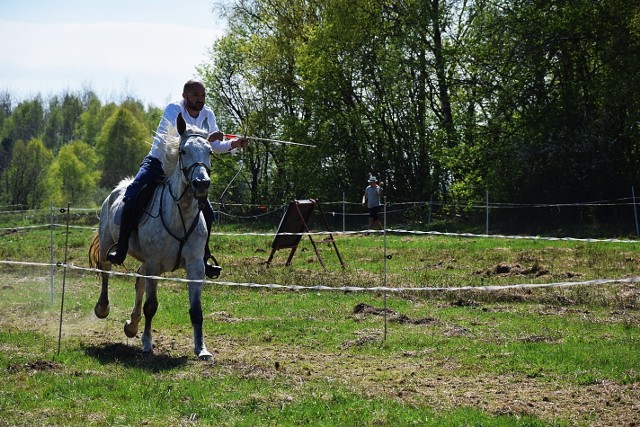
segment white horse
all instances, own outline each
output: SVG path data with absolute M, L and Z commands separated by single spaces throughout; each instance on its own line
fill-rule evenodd
M 164 135 L 162 165 L 168 178 L 156 190 L 135 231 L 131 235 L 128 253 L 142 263 L 137 272 L 144 276 L 155 276 L 184 267 L 187 273 L 190 307 L 189 312 L 193 328 L 195 354 L 202 360 L 210 360 L 212 355 L 205 346 L 202 328 L 203 322 L 201 298 L 205 268 L 203 258 L 208 231 L 196 198 L 206 197 L 210 182 L 211 147 L 207 139 L 207 131 L 195 128 L 187 128 L 184 119 L 179 114 L 177 124 L 178 135 Z M 119 231 L 119 219 L 125 190 L 131 179 L 121 181 L 102 204 L 98 234 L 92 240 L 89 251 L 90 265 L 101 268 L 102 287 L 100 296 L 94 310 L 97 318 L 105 318 L 109 315 L 108 282 L 111 263 L 105 259 L 109 249 L 117 240 Z M 124 324 L 124 331 L 127 337 L 131 338 L 136 336 L 141 318 L 142 297 L 146 290 L 146 299 L 144 305 L 145 325 L 141 339 L 143 353 L 150 353 L 153 349 L 151 324 L 158 307 L 157 294 L 157 278 L 137 278 L 135 284 L 135 302 L 130 319 Z

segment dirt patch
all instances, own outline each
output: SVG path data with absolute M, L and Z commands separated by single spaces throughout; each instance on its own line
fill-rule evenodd
M 451 302 L 450 306 L 461 307 L 478 307 L 480 304 L 474 300 L 468 299 L 459 298 Z
M 351 347 L 360 347 L 370 343 L 379 341 L 379 336 L 366 335 L 362 336 L 355 340 L 346 340 L 340 347 L 343 351 Z
M 621 286 L 616 295 L 620 307 L 626 309 L 640 309 L 640 287 L 633 285 Z
M 558 382 L 525 374 L 509 373 L 490 375 L 483 373 L 469 373 L 460 367 L 454 358 L 441 355 L 435 347 L 418 352 L 406 352 L 391 360 L 370 355 L 349 353 L 347 344 L 338 358 L 332 353 L 299 351 L 290 347 L 252 347 L 217 340 L 216 344 L 219 351 L 219 363 L 226 368 L 250 372 L 253 377 L 271 378 L 275 375 L 284 375 L 296 383 L 321 379 L 340 382 L 353 391 L 369 398 L 387 397 L 406 405 L 425 405 L 436 411 L 447 411 L 462 407 L 473 407 L 495 415 L 508 415 L 516 417 L 534 416 L 551 423 L 558 420 L 566 421 L 569 425 L 592 426 L 640 426 L 640 384 L 618 384 L 609 380 L 587 385 L 578 385 L 567 382 Z M 349 343 L 354 346 L 367 344 L 379 338 L 374 334 L 368 333 Z M 548 338 L 531 336 L 522 338 L 534 340 Z
M 523 276 L 540 277 L 549 274 L 549 270 L 538 263 L 534 263 L 531 267 L 525 268 L 519 264 L 514 264 L 500 263 L 488 269 L 476 271 L 476 274 L 486 276 L 500 276 L 504 277 L 517 276 Z
M 28 362 L 21 365 L 9 365 L 7 369 L 10 373 L 23 372 L 32 372 L 49 371 L 53 371 L 61 369 L 62 365 L 58 363 L 53 361 L 43 360 L 35 360 L 37 361 Z
M 359 303 L 354 308 L 352 312 L 354 314 L 369 315 L 383 316 L 386 314 L 389 321 L 402 324 L 424 325 L 439 324 L 438 320 L 432 317 L 420 318 L 412 318 L 404 314 L 399 314 L 393 310 L 377 308 L 364 303 Z

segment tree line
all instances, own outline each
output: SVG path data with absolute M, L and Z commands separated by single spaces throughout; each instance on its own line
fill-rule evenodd
M 132 98 L 124 100 L 118 104 L 114 102 L 104 103 L 89 88 L 77 93 L 69 91 L 45 99 L 40 95 L 16 103 L 7 90 L 0 95 L 0 202 L 4 205 L 18 206 L 24 209 L 54 205 L 61 206 L 71 203 L 77 206 L 98 206 L 111 189 L 123 178 L 135 174 L 141 161 L 149 150 L 152 132 L 160 118 L 162 111 L 154 107 L 144 108 L 141 102 Z
M 216 106 L 232 124 L 263 136 L 276 135 L 286 140 L 316 144 L 318 149 L 294 148 L 262 143 L 249 153 L 251 197 L 306 195 L 333 200 L 344 190 L 350 200 L 358 200 L 370 173 L 387 182 L 387 196 L 394 201 L 423 200 L 482 200 L 489 191 L 493 200 L 506 203 L 567 203 L 629 196 L 631 185 L 639 185 L 640 104 L 636 95 L 640 80 L 640 1 L 621 0 L 236 0 L 221 7 L 230 29 L 214 46 L 211 63 L 199 69 L 216 96 Z
M 339 199 L 344 192 L 349 200 L 358 202 L 370 174 L 386 182 L 386 194 L 391 201 L 445 200 L 462 204 L 491 193 L 492 200 L 507 203 L 565 203 L 626 197 L 631 187 L 640 184 L 640 104 L 635 95 L 640 83 L 640 0 L 233 0 L 216 7 L 227 18 L 228 32 L 211 47 L 209 60 L 196 70 L 207 86 L 209 100 L 223 131 L 315 145 L 315 149 L 254 140 L 246 153 L 214 159 L 212 197 L 217 198 L 242 164 L 242 171 L 225 196 L 227 201 L 255 204 L 278 204 L 293 198 Z M 44 101 L 39 97 L 12 106 L 9 93 L 0 100 L 0 165 L 2 201 L 31 207 L 67 199 L 79 204 L 100 200 L 120 178 L 134 173 L 145 154 L 162 111 L 133 100 L 103 104 L 89 90 L 79 94 L 67 93 Z

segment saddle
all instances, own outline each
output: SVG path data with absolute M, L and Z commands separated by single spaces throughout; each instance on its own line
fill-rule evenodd
M 119 206 L 114 214 L 114 223 L 120 227 L 127 219 L 132 225 L 132 231 L 136 230 L 141 225 L 145 222 L 148 216 L 144 217 L 142 214 L 150 203 L 159 184 L 151 185 L 148 184 L 143 186 L 137 195 L 134 201 L 131 209 L 125 209 L 123 203 Z M 129 218 L 125 218 L 124 215 L 129 215 Z
M 153 184 L 146 184 L 141 188 L 132 204 L 130 209 L 119 208 L 115 214 L 114 221 L 116 224 L 121 225 L 123 221 L 130 221 L 132 232 L 137 231 L 138 227 L 142 225 L 152 217 L 160 216 L 160 202 L 156 205 L 152 204 L 156 192 L 159 188 L 162 182 L 158 182 Z M 216 258 L 209 252 L 208 239 L 205 248 L 205 273 L 208 278 L 216 278 L 220 275 L 222 268 Z M 183 242 L 181 242 L 180 248 L 178 253 L 174 270 L 178 268 L 181 255 Z M 130 218 L 124 218 L 121 216 L 129 214 Z

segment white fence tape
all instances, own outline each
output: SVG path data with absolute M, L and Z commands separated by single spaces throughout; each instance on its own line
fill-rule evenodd
M 267 232 L 263 233 L 255 232 L 234 233 L 224 232 L 212 232 L 211 236 L 260 236 L 291 235 L 311 236 L 331 234 L 336 236 L 341 235 L 348 235 L 369 233 L 374 234 L 381 234 L 385 233 L 392 234 L 407 234 L 455 237 L 478 238 L 487 238 L 529 240 L 554 241 L 566 241 L 592 243 L 600 243 L 604 242 L 613 243 L 640 243 L 640 240 L 620 239 L 614 239 L 610 238 L 606 239 L 563 237 L 541 236 L 513 235 L 487 234 L 459 233 L 430 231 L 421 231 L 401 229 L 387 229 L 385 230 L 334 231 L 327 231 L 304 233 L 285 233 Z M 40 228 L 49 228 L 50 226 L 67 228 L 66 224 L 46 224 L 29 226 L 0 228 L 0 232 L 16 231 Z M 69 225 L 68 228 L 84 229 L 97 231 L 97 226 L 81 226 Z
M 446 292 L 467 291 L 495 291 L 513 289 L 570 287 L 577 286 L 610 284 L 614 283 L 627 284 L 634 284 L 640 282 L 640 275 L 627 278 L 609 279 L 599 279 L 576 282 L 564 282 L 533 284 L 518 284 L 497 286 L 476 286 L 442 287 L 362 287 L 350 286 L 334 287 L 322 285 L 305 286 L 299 285 L 266 284 L 250 283 L 241 283 L 222 281 L 201 280 L 206 284 L 213 284 L 234 287 L 260 288 L 286 290 L 327 291 L 350 292 L 392 292 L 396 293 L 407 292 L 442 291 Z M 96 273 L 109 273 L 110 275 L 125 276 L 136 278 L 146 278 L 164 281 L 170 281 L 188 283 L 189 279 L 157 276 L 148 276 L 132 273 L 113 271 L 107 271 L 94 268 L 80 267 L 73 264 L 56 263 L 52 266 Z M 1 264 L 6 264 L 51 267 L 51 263 L 45 263 L 10 261 L 0 261 Z
M 322 285 L 306 286 L 294 285 L 243 283 L 203 280 L 202 283 L 237 287 L 319 291 L 341 291 L 405 292 L 440 291 L 448 292 L 473 290 L 480 291 L 494 291 L 510 289 L 541 288 L 568 287 L 590 285 L 599 285 L 615 283 L 640 283 L 640 277 L 635 276 L 630 278 L 610 279 L 600 279 L 576 282 L 564 282 L 537 284 L 518 284 L 498 286 L 425 287 L 400 287 L 396 288 L 383 286 L 367 287 L 358 287 L 352 286 L 334 287 Z M 479 238 L 516 239 L 583 242 L 590 243 L 604 242 L 611 243 L 640 243 L 640 240 L 607 239 L 531 236 L 455 233 L 431 231 L 420 231 L 401 229 L 387 229 L 385 230 L 371 230 L 330 232 L 335 235 L 346 235 L 368 233 L 376 233 L 422 235 L 456 237 Z M 0 260 L 0 264 L 29 265 L 47 267 L 65 267 L 70 269 L 88 271 L 97 273 L 104 272 L 103 270 L 95 269 L 60 263 L 44 263 L 9 261 Z M 110 275 L 150 278 L 158 280 L 181 282 L 188 282 L 188 279 L 156 276 L 143 276 L 136 273 L 109 271 Z M 261 233 L 254 232 L 244 233 L 236 233 L 214 232 L 210 234 L 216 236 L 264 236 L 271 237 L 276 236 L 277 232 Z M 39 228 L 60 227 L 67 227 L 65 224 L 52 224 L 2 228 L 0 230 L 6 232 Z M 330 233 L 326 232 L 296 233 L 278 233 L 282 235 L 325 235 Z M 71 228 L 97 230 L 97 227 L 68 225 Z

